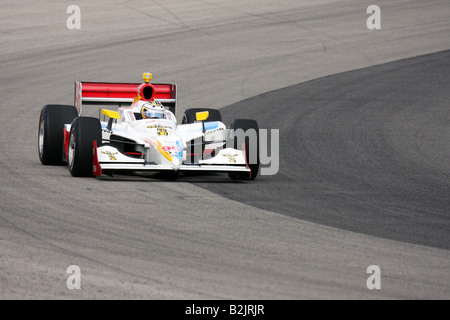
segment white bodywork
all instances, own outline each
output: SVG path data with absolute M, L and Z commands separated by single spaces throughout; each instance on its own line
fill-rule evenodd
M 201 171 L 224 172 L 250 172 L 246 162 L 246 156 L 244 151 L 225 147 L 228 131 L 223 123 L 218 121 L 208 121 L 189 124 L 177 124 L 175 115 L 170 110 L 165 110 L 166 119 L 137 119 L 146 101 L 137 101 L 129 107 L 122 107 L 118 109 L 119 119 L 106 119 L 101 122 L 103 143 L 97 149 L 97 157 L 102 171 L 121 171 L 125 170 L 138 171 L 152 170 L 157 171 Z M 191 163 L 187 161 L 190 156 L 190 142 L 195 139 L 205 142 L 205 150 L 209 152 L 206 157 L 201 155 L 197 157 L 195 162 Z M 132 156 L 115 146 L 113 141 L 116 136 L 135 143 L 133 152 L 141 153 L 141 156 Z M 66 125 L 66 130 L 70 132 L 70 125 Z M 201 144 L 199 148 L 201 154 L 202 150 Z

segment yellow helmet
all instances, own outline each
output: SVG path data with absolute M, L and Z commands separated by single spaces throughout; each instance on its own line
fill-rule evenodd
M 166 113 L 164 108 L 162 104 L 158 101 L 149 101 L 142 106 L 141 112 L 143 119 L 165 119 L 166 117 Z

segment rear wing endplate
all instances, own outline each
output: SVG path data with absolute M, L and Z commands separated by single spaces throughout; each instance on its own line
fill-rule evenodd
M 137 93 L 137 89 L 142 83 L 120 83 L 98 82 L 85 82 L 75 81 L 75 99 L 74 103 L 79 115 L 81 115 L 83 105 L 90 105 L 94 104 L 99 105 L 115 105 L 122 106 L 123 104 L 128 105 L 132 104 Z M 154 96 L 154 100 L 161 102 L 168 110 L 175 114 L 176 108 L 176 84 L 159 84 L 151 83 L 155 90 Z

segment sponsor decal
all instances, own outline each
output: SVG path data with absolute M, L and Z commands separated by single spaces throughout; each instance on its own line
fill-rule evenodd
M 207 129 L 206 134 L 211 134 L 217 132 L 224 131 L 224 128 L 216 128 L 218 129 L 214 129 L 208 130 Z
M 227 157 L 229 162 L 232 163 L 236 163 L 236 159 L 235 159 L 238 154 L 233 154 L 227 153 L 225 154 L 221 154 L 226 157 Z
M 183 153 L 181 145 L 179 141 L 176 141 L 176 143 L 178 150 L 177 156 L 180 160 L 182 157 L 182 153 Z
M 172 128 L 173 127 L 166 125 L 162 125 L 158 124 L 156 125 L 151 125 L 147 126 L 147 128 L 152 129 L 157 129 L 157 135 L 162 136 L 168 136 L 169 134 L 168 128 L 170 131 Z
M 214 129 L 216 129 L 219 125 L 217 121 L 213 121 L 215 122 L 205 122 L 204 125 L 205 130 L 208 131 Z
M 168 134 L 168 133 L 167 129 L 163 128 L 158 128 L 157 130 L 157 134 L 160 135 L 162 135 L 167 136 Z
M 172 128 L 171 126 L 165 125 L 155 124 L 157 125 L 148 125 L 147 128 L 150 129 L 157 129 L 157 135 L 162 136 L 168 136 L 169 134 L 168 129 L 171 130 Z
M 167 125 L 162 125 L 158 124 L 156 125 L 150 125 L 146 127 L 152 129 L 154 128 L 157 128 L 172 129 L 172 127 Z
M 167 160 L 172 161 L 172 156 L 170 152 L 166 151 L 165 151 L 162 149 L 163 147 L 160 141 L 156 141 L 157 143 L 157 148 L 160 152 Z
M 104 154 L 108 155 L 111 161 L 117 161 L 117 158 L 114 156 L 119 153 L 115 152 L 105 151 L 101 151 L 102 154 Z
M 179 152 L 181 151 L 179 147 L 175 146 L 164 146 L 161 148 L 163 151 L 170 152 Z

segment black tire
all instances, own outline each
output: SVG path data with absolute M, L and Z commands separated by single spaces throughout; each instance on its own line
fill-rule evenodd
M 97 146 L 100 147 L 102 140 L 101 126 L 100 122 L 97 118 L 89 117 L 79 117 L 74 119 L 72 123 L 69 141 L 68 160 L 68 165 L 71 175 L 75 177 L 93 177 L 93 142 L 97 140 Z
M 247 164 L 251 171 L 250 174 L 246 173 L 239 173 L 233 172 L 228 174 L 231 179 L 236 180 L 253 180 L 257 177 L 259 169 L 260 164 L 259 153 L 259 128 L 257 123 L 255 120 L 245 119 L 235 119 L 230 125 L 230 129 L 234 131 L 238 129 L 243 129 L 244 133 L 251 129 L 256 132 L 255 139 L 250 140 L 250 136 L 247 136 L 239 138 L 237 135 L 233 134 L 234 148 L 241 150 L 245 150 L 246 160 Z M 255 150 L 256 150 L 256 160 L 249 152 Z M 254 146 L 250 146 L 250 143 L 256 144 L 256 149 L 254 149 Z
M 187 109 L 184 113 L 182 120 L 182 124 L 188 124 L 196 122 L 196 113 L 199 112 L 207 111 L 209 112 L 209 116 L 206 122 L 213 121 L 222 121 L 222 119 L 220 111 L 215 109 L 199 108 L 190 108 L 192 109 Z
M 63 149 L 64 137 L 63 132 L 64 124 L 70 124 L 74 118 L 78 116 L 77 110 L 74 106 L 66 105 L 45 105 L 42 109 L 40 114 L 38 132 L 38 148 L 39 158 L 42 164 L 47 165 L 60 165 L 64 164 L 63 159 Z

